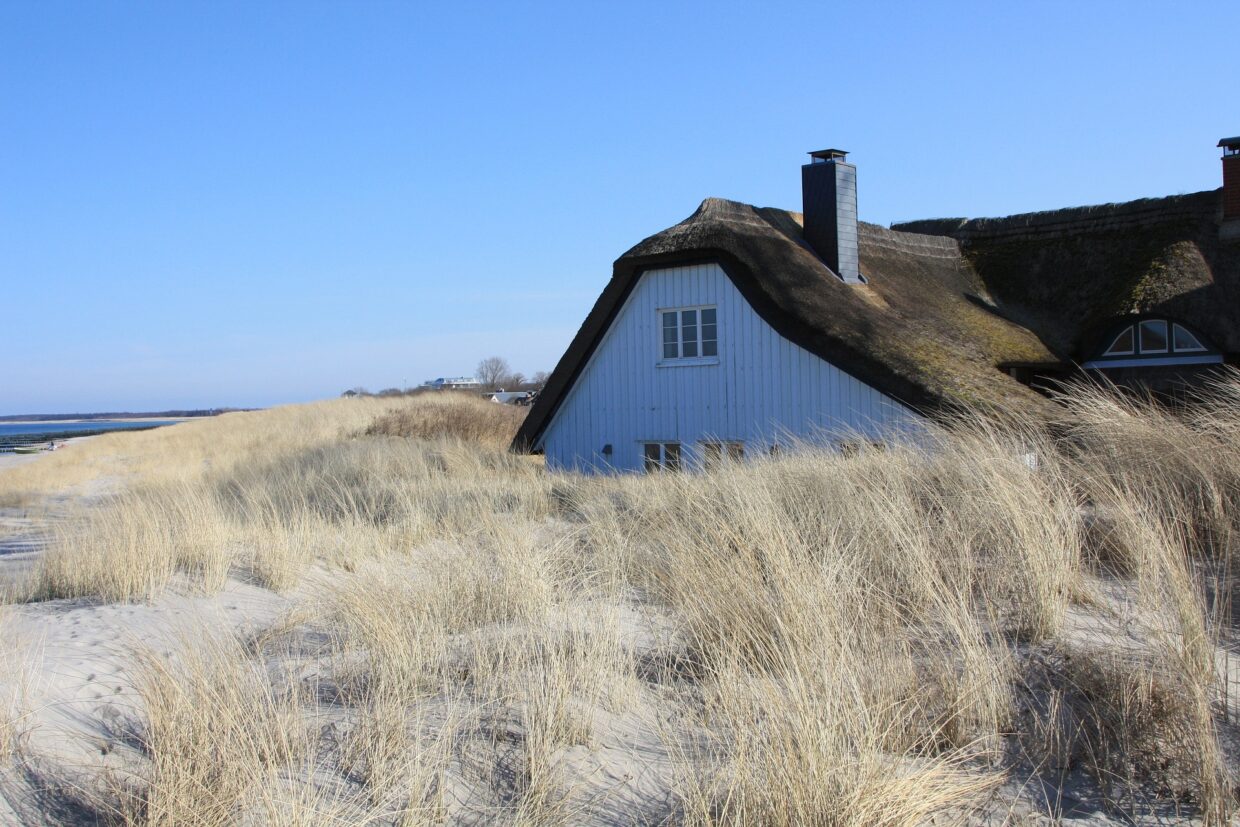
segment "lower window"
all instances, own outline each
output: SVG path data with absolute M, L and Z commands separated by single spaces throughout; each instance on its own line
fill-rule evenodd
M 643 469 L 647 472 L 651 472 L 663 470 L 679 470 L 681 466 L 681 447 L 679 443 L 670 442 L 666 443 L 643 443 Z
M 704 470 L 712 470 L 720 466 L 725 458 L 729 461 L 741 461 L 744 457 L 744 446 L 742 442 L 736 441 L 729 442 L 701 442 Z

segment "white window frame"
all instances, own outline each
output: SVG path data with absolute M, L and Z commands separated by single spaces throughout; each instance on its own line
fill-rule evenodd
M 1190 330 L 1181 324 L 1171 322 L 1171 335 L 1169 339 L 1169 343 L 1173 351 L 1177 353 L 1197 353 L 1209 351 L 1208 348 L 1202 344 L 1200 338 Z M 1182 348 L 1176 345 L 1176 333 L 1181 331 L 1190 338 L 1197 343 L 1197 347 L 1192 347 Z
M 700 441 L 698 445 L 701 454 L 703 470 L 710 471 L 715 470 L 727 463 L 742 462 L 745 456 L 745 444 L 743 440 L 719 440 L 712 439 Z
M 719 360 L 719 315 L 717 305 L 706 304 L 675 307 L 661 308 L 657 309 L 658 351 L 660 365 L 717 364 Z M 695 336 L 693 340 L 696 355 L 690 356 L 684 355 L 686 342 L 684 333 L 685 327 L 683 314 L 688 311 L 696 312 Z M 715 317 L 714 325 L 715 333 L 714 339 L 706 339 L 703 335 L 702 313 L 707 310 L 714 311 Z M 675 340 L 676 356 L 667 355 L 666 345 L 672 344 L 665 339 L 667 329 L 675 329 Z M 665 317 L 674 313 L 676 324 L 674 328 L 667 328 Z M 715 353 L 708 355 L 704 355 L 705 344 L 713 341 Z
M 1218 364 L 1224 361 L 1222 356 L 1210 346 L 1206 345 L 1197 334 L 1186 326 L 1167 318 L 1149 318 L 1133 322 L 1119 332 L 1111 341 L 1111 346 L 1095 359 L 1084 363 L 1083 367 L 1087 369 L 1099 369 L 1209 364 Z M 1152 349 L 1145 347 L 1142 341 L 1142 325 L 1151 323 L 1165 325 L 1166 347 L 1161 349 Z M 1130 331 L 1133 338 L 1133 351 L 1112 351 L 1116 342 Z M 1177 330 L 1197 341 L 1197 347 L 1181 348 L 1176 346 L 1175 337 Z
M 1129 325 L 1118 333 L 1112 340 L 1110 346 L 1103 352 L 1102 356 L 1106 357 L 1132 355 L 1136 353 L 1138 333 L 1134 325 Z M 1121 351 L 1114 349 L 1120 338 L 1127 334 L 1131 334 L 1132 347 L 1128 350 Z
M 642 470 L 646 473 L 665 471 L 680 471 L 684 466 L 684 451 L 681 443 L 672 441 L 644 441 L 640 443 Z M 654 455 L 650 451 L 651 447 L 655 449 Z
M 1143 355 L 1148 354 L 1162 354 L 1169 353 L 1171 348 L 1171 333 L 1170 326 L 1166 319 L 1145 319 L 1136 323 L 1138 335 L 1138 352 Z M 1145 325 L 1162 324 L 1164 347 L 1160 349 L 1147 348 L 1145 344 Z

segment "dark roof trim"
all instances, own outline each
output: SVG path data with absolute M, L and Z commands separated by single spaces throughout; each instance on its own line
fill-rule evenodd
M 700 249 L 644 256 L 624 256 L 615 263 L 612 277 L 558 364 L 513 441 L 512 450 L 522 452 L 540 451 L 539 441 L 643 273 L 649 270 L 711 263 L 718 264 L 756 313 L 783 337 L 915 412 L 925 414 L 954 407 L 952 401 L 935 396 L 840 341 L 782 311 L 760 287 L 751 269 L 730 253 L 716 249 Z
M 1216 146 L 1229 148 L 1240 147 L 1240 136 L 1229 138 L 1222 138 Z

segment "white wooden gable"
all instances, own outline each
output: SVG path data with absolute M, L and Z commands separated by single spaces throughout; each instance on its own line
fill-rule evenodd
M 920 415 L 781 336 L 756 313 L 718 264 L 702 264 L 644 272 L 542 435 L 541 445 L 550 468 L 589 470 L 640 470 L 646 442 L 680 442 L 688 465 L 700 464 L 703 441 L 744 442 L 746 456 L 768 452 L 773 444 L 789 438 L 822 439 L 845 433 L 872 437 L 891 430 L 916 428 Z M 718 326 L 717 359 L 663 360 L 661 310 L 704 306 L 716 307 Z

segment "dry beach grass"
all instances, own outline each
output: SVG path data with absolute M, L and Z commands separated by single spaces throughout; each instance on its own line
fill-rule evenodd
M 1104 818 L 1178 817 L 1223 824 L 1233 811 L 1232 589 L 1240 478 L 1240 380 L 1230 379 L 1187 415 L 1086 387 L 1069 392 L 1058 424 L 1011 417 L 959 419 L 911 444 L 893 444 L 847 456 L 817 446 L 704 474 L 598 477 L 547 473 L 537 460 L 505 453 L 521 412 L 460 395 L 337 401 L 229 416 L 144 433 L 107 436 L 0 475 L 0 498 L 21 504 L 110 481 L 107 495 L 58 524 L 55 539 L 4 606 L 14 640 L 73 618 L 122 618 L 129 633 L 109 655 L 118 665 L 114 701 L 90 700 L 71 724 L 51 718 L 56 694 L 39 685 L 37 655 L 8 659 L 0 688 L 19 698 L 0 712 L 0 789 L 17 820 L 136 824 L 866 824 L 999 823 L 1093 807 Z M 267 606 L 260 620 L 220 621 L 242 596 Z

